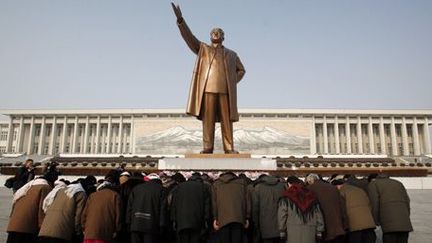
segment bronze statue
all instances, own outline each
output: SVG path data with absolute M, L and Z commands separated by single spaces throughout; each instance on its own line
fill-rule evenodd
M 171 3 L 175 14 L 177 18 L 177 24 L 180 30 L 181 35 L 189 47 L 197 56 L 196 62 L 191 83 L 186 113 L 196 117 L 203 122 L 203 149 L 200 153 L 213 153 L 214 145 L 215 122 L 221 122 L 222 140 L 225 153 L 239 153 L 234 150 L 233 131 L 233 123 L 239 120 L 237 105 L 237 84 L 245 74 L 245 70 L 239 58 L 235 52 L 223 46 L 224 34 L 223 30 L 219 28 L 215 28 L 210 32 L 211 45 L 201 42 L 194 36 L 184 20 L 179 6 Z

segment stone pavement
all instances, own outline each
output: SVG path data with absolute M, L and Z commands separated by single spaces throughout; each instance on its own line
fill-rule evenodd
M 411 215 L 412 223 L 414 227 L 414 232 L 410 234 L 409 241 L 411 243 L 428 243 L 432 242 L 432 228 L 430 224 L 432 217 L 432 190 L 408 190 L 411 200 Z M 6 229 L 11 208 L 12 191 L 4 187 L 0 187 L 0 242 L 6 242 L 7 234 Z

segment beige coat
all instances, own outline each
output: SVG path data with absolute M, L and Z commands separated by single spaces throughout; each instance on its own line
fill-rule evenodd
M 197 54 L 197 58 L 194 69 L 190 89 L 186 114 L 195 116 L 199 119 L 201 119 L 201 109 L 203 97 L 213 58 L 215 57 L 215 48 L 200 41 L 193 35 L 184 20 L 178 24 L 181 34 L 187 44 L 194 53 Z M 230 115 L 230 120 L 234 122 L 239 120 L 237 105 L 237 84 L 243 77 L 245 73 L 245 70 L 239 58 L 235 52 L 229 49 L 224 47 L 224 67 L 225 65 L 229 101 Z
M 85 192 L 78 192 L 70 199 L 65 193 L 65 189 L 60 189 L 57 193 L 55 198 L 53 202 L 47 211 L 45 218 L 38 236 L 42 236 L 67 240 L 71 240 L 71 239 L 74 234 L 81 233 L 81 218 L 82 212 L 84 208 L 86 200 L 86 196 Z
M 42 207 L 43 201 L 52 188 L 48 185 L 35 185 L 30 188 L 25 196 L 17 200 L 13 206 L 8 225 L 7 232 L 16 232 L 33 234 L 37 234 L 42 223 L 44 219 L 44 213 Z
M 346 184 L 341 187 L 340 191 L 342 198 L 345 200 L 347 217 L 348 217 L 349 229 L 351 231 L 357 231 L 367 229 L 375 228 L 375 223 L 372 214 L 372 210 L 368 196 L 364 190 L 358 187 Z

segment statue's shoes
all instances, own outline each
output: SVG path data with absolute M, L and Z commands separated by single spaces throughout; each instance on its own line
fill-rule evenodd
M 239 152 L 235 150 L 227 150 L 226 149 L 225 154 L 239 154 Z
M 213 150 L 211 149 L 205 149 L 201 151 L 200 150 L 200 154 L 212 154 L 213 152 Z

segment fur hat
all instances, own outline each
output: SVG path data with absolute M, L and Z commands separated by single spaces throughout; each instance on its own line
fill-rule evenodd
M 159 174 L 158 176 L 156 173 L 152 173 L 146 176 L 149 180 L 153 180 L 157 179 L 160 180 Z

